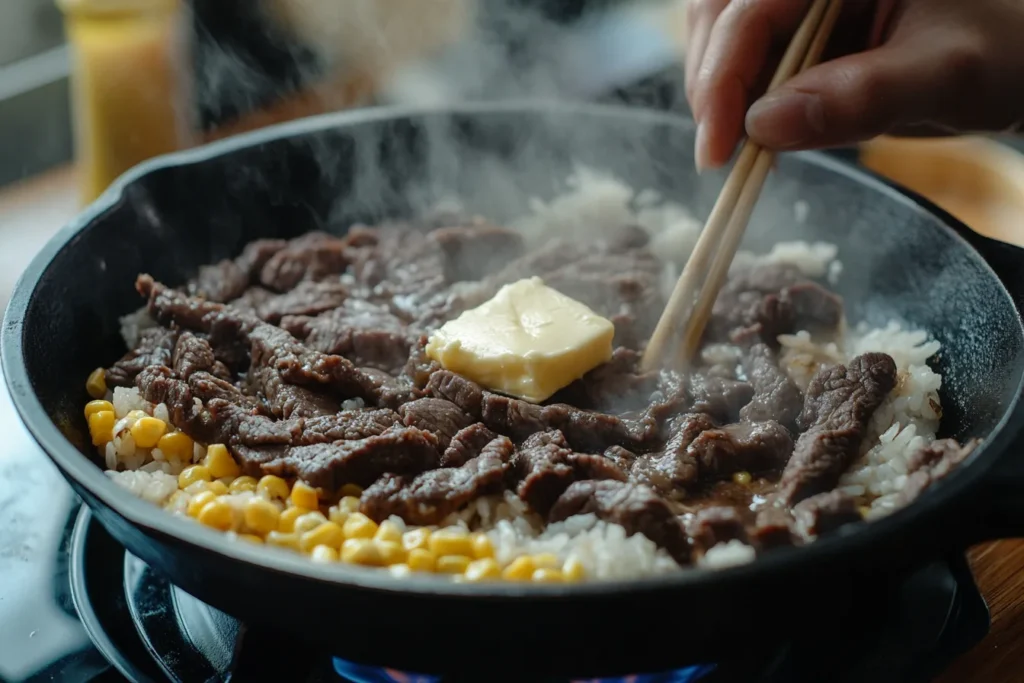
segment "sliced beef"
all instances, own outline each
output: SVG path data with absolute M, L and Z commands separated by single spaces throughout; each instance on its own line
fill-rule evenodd
M 831 532 L 842 526 L 860 521 L 862 518 L 855 499 L 838 489 L 815 495 L 802 501 L 793 508 L 796 532 L 806 540 Z
M 442 369 L 439 363 L 429 358 L 426 353 L 427 336 L 421 336 L 414 341 L 407 360 L 401 374 L 408 379 L 417 390 L 425 391 L 432 375 Z
M 722 478 L 742 471 L 755 473 L 777 471 L 785 467 L 793 451 L 793 440 L 788 430 L 775 421 L 752 423 L 738 423 L 704 431 L 692 441 L 687 449 L 687 455 L 698 463 L 701 477 L 707 479 Z
M 229 302 L 241 296 L 249 285 L 250 281 L 248 273 L 233 260 L 222 260 L 216 264 L 201 266 L 195 280 L 189 284 L 188 290 L 190 294 L 202 297 L 214 302 Z
M 614 350 L 610 360 L 586 374 L 585 376 L 554 395 L 550 402 L 570 404 L 579 408 L 597 410 L 609 413 L 620 413 L 644 409 L 648 406 L 650 396 L 657 388 L 659 378 L 657 373 L 640 371 L 639 366 L 641 355 L 638 351 L 623 347 L 619 347 Z
M 213 372 L 216 362 L 213 350 L 208 342 L 188 331 L 180 334 L 173 351 L 172 360 L 174 374 L 181 379 L 187 381 L 195 372 Z
M 749 403 L 754 394 L 754 388 L 748 383 L 719 377 L 695 375 L 690 380 L 689 392 L 691 397 L 690 413 L 707 413 L 720 422 L 734 422 L 737 418 L 742 407 Z
M 804 407 L 797 423 L 807 431 L 801 434 L 780 481 L 779 495 L 782 501 L 791 506 L 814 495 L 833 489 L 856 457 L 868 421 L 896 384 L 896 366 L 890 355 L 870 353 L 855 358 L 848 366 L 837 365 L 818 372 L 811 381 L 806 391 Z
M 349 299 L 342 304 L 314 318 L 304 317 L 289 317 L 282 320 L 282 327 L 302 339 L 305 345 L 320 352 L 344 356 L 358 366 L 374 367 L 395 374 L 401 371 L 409 360 L 411 347 L 419 340 L 418 335 L 384 306 L 357 299 Z
M 266 261 L 260 271 L 260 283 L 269 289 L 278 292 L 287 292 L 304 280 L 318 281 L 332 275 L 340 275 L 348 264 L 345 254 L 345 240 L 321 232 L 312 232 L 290 241 L 287 246 L 273 253 Z
M 349 296 L 349 289 L 338 281 L 303 281 L 285 293 L 272 296 L 263 301 L 255 309 L 260 318 L 272 324 L 277 324 L 286 316 L 314 316 L 337 308 L 345 303 Z
M 238 267 L 245 273 L 248 280 L 254 283 L 258 278 L 265 265 L 274 255 L 288 246 L 288 241 L 280 239 L 258 239 L 247 244 L 239 257 L 235 261 Z
M 958 466 L 980 445 L 981 440 L 975 439 L 962 446 L 953 439 L 945 439 L 936 441 L 912 454 L 908 461 L 908 474 L 906 483 L 899 493 L 897 501 L 898 506 L 908 505 L 933 484 L 945 478 Z
M 442 227 L 431 232 L 429 237 L 439 245 L 445 257 L 445 276 L 448 281 L 478 280 L 493 272 L 509 261 L 520 257 L 524 249 L 524 242 L 521 234 L 517 231 L 490 225 L 460 225 L 456 227 Z
M 627 470 L 621 466 L 613 459 L 603 455 L 579 453 L 574 452 L 569 458 L 569 463 L 573 469 L 575 479 L 628 481 Z
M 433 396 L 445 399 L 455 404 L 468 415 L 476 421 L 480 418 L 484 393 L 479 385 L 455 373 L 445 370 L 439 370 L 431 375 L 427 385 L 427 393 Z
M 750 540 L 760 552 L 780 547 L 793 545 L 793 534 L 791 529 L 793 525 L 793 519 L 790 511 L 773 506 L 766 506 L 757 512 L 754 527 L 750 534 Z
M 401 426 L 401 420 L 398 414 L 388 409 L 363 409 L 338 412 L 334 414 L 308 418 L 303 421 L 299 443 L 303 445 L 343 440 L 347 441 L 365 439 L 372 436 L 379 436 L 389 429 Z
M 394 514 L 411 524 L 428 525 L 439 524 L 449 515 L 481 496 L 501 490 L 506 478 L 508 461 L 514 450 L 513 444 L 505 437 L 498 437 L 485 446 L 477 456 L 458 467 L 444 468 L 425 472 L 413 478 L 387 474 L 364 491 L 361 500 L 360 510 L 372 519 L 379 522 Z
M 478 455 L 483 447 L 495 439 L 497 435 L 481 423 L 475 423 L 458 431 L 451 440 L 448 446 L 442 455 L 440 463 L 442 467 L 459 467 Z
M 705 508 L 698 511 L 686 525 L 687 533 L 693 541 L 695 547 L 705 552 L 717 545 L 735 540 L 739 540 L 746 543 L 748 539 L 743 518 L 737 509 L 733 507 L 718 506 Z
M 706 413 L 694 413 L 678 417 L 672 421 L 670 436 L 663 451 L 639 456 L 632 464 L 630 471 L 630 480 L 649 487 L 664 496 L 672 497 L 684 487 L 694 484 L 700 473 L 698 459 L 688 452 L 688 447 L 703 431 L 716 428 L 714 422 Z
M 561 432 L 540 432 L 530 435 L 517 451 L 511 462 L 512 474 L 518 482 L 516 490 L 517 495 L 541 515 L 546 515 L 558 498 L 574 481 L 575 475 L 570 459 L 572 452 Z
M 443 399 L 431 398 L 422 398 L 403 405 L 399 408 L 398 412 L 401 416 L 405 425 L 422 429 L 434 433 L 442 450 L 447 449 L 453 438 L 461 430 L 467 427 L 472 423 L 472 419 L 455 404 Z
M 136 348 L 130 351 L 105 372 L 105 379 L 108 386 L 113 387 L 129 387 L 133 385 L 138 374 L 144 369 L 152 365 L 163 366 L 171 365 L 173 353 L 177 339 L 178 332 L 160 327 L 153 327 L 141 331 Z
M 622 526 L 628 535 L 640 533 L 667 551 L 679 564 L 689 564 L 690 550 L 684 529 L 666 502 L 648 487 L 631 483 L 606 480 L 602 481 L 582 481 L 574 483 L 561 494 L 551 509 L 548 518 L 551 523 L 560 522 L 577 515 L 594 514 L 598 519 Z
M 777 421 L 788 428 L 793 429 L 802 408 L 803 401 L 800 391 L 780 366 L 776 352 L 765 343 L 756 343 L 745 352 L 743 363 L 746 374 L 754 390 L 752 399 L 740 412 L 741 420 L 752 422 Z
M 287 382 L 275 368 L 262 366 L 252 368 L 247 375 L 247 380 L 252 391 L 265 402 L 272 414 L 280 418 L 303 417 L 312 417 L 337 413 L 341 408 L 340 401 L 328 394 L 316 391 Z

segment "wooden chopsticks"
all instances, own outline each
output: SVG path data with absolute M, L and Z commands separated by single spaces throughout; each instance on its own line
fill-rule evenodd
M 745 231 L 774 159 L 774 154 L 747 139 L 742 148 L 693 251 L 673 291 L 643 356 L 642 363 L 643 370 L 653 370 L 668 364 L 684 368 L 698 348 L 714 304 Z M 815 0 L 789 45 L 767 90 L 772 91 L 797 74 L 816 64 L 821 57 L 842 8 L 842 0 Z

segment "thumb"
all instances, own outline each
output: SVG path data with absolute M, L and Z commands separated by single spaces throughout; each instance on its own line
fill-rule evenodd
M 968 50 L 941 41 L 925 45 L 915 40 L 902 44 L 891 44 L 821 64 L 799 75 L 753 104 L 746 116 L 746 128 L 751 139 L 771 149 L 788 150 L 835 146 L 863 141 L 885 133 L 898 126 L 925 122 L 944 123 L 953 118 L 965 91 L 976 85 L 979 60 Z

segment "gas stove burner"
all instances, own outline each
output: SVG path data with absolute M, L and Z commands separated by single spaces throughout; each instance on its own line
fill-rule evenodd
M 333 658 L 334 670 L 346 681 L 352 683 L 444 683 L 444 677 L 404 672 L 386 668 L 359 665 L 339 658 Z M 696 683 L 704 679 L 715 669 L 715 665 L 699 665 L 656 674 L 639 674 L 621 677 L 574 679 L 568 683 Z

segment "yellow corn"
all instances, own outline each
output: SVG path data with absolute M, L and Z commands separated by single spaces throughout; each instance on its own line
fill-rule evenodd
M 358 497 L 349 496 L 345 496 L 339 500 L 338 506 L 339 510 L 349 513 L 353 513 L 358 511 L 360 506 L 360 501 Z
M 322 524 L 328 522 L 325 516 L 318 511 L 313 512 L 300 508 L 289 508 L 301 510 L 303 514 L 295 520 L 293 529 L 295 533 L 300 535 L 313 530 Z
M 315 510 L 319 509 L 318 493 L 316 489 L 301 481 L 296 481 L 292 489 L 290 501 L 292 505 L 310 510 Z
M 383 559 L 380 554 L 378 546 L 369 538 L 349 538 L 342 544 L 341 557 L 342 561 L 356 564 L 372 566 L 381 566 Z
M 560 567 L 561 563 L 557 555 L 550 553 L 540 553 L 533 556 L 533 564 L 536 569 L 554 569 Z
M 375 540 L 383 564 L 387 566 L 405 562 L 407 558 L 407 553 L 400 543 L 392 541 L 387 541 Z
M 439 530 L 430 535 L 428 543 L 430 550 L 440 557 L 444 555 L 463 556 L 473 556 L 473 544 L 467 532 L 458 526 Z
M 522 556 L 515 559 L 503 570 L 502 575 L 504 579 L 512 581 L 525 581 L 530 580 L 535 570 L 532 557 L 527 556 Z
M 327 563 L 337 562 L 339 559 L 339 553 L 336 548 L 325 545 L 318 545 L 311 550 L 311 558 L 314 562 Z
M 192 517 L 197 517 L 200 511 L 206 504 L 212 501 L 217 497 L 216 494 L 210 491 L 204 491 L 192 497 L 187 508 L 187 514 Z
M 104 410 L 94 413 L 88 417 L 88 425 L 93 446 L 102 446 L 109 442 L 113 439 L 113 428 L 116 421 L 116 417 L 113 411 Z
M 750 473 L 745 471 L 735 472 L 732 478 L 734 482 L 739 485 L 748 485 L 752 482 L 752 477 Z
M 198 513 L 197 520 L 202 524 L 223 531 L 227 531 L 233 528 L 235 521 L 235 516 L 233 507 L 226 501 L 218 498 L 206 503 Z
M 174 458 L 186 462 L 192 459 L 194 445 L 192 439 L 182 432 L 172 432 L 162 435 L 156 445 L 167 458 Z
M 210 482 L 212 477 L 208 469 L 201 465 L 194 465 L 185 468 L 179 475 L 178 480 L 179 488 L 184 489 L 193 483 L 201 481 L 206 482 Z
M 421 548 L 415 548 L 408 551 L 407 559 L 407 563 L 410 569 L 414 571 L 427 572 L 433 572 L 436 565 L 436 558 L 433 553 L 428 550 Z
M 86 383 L 86 389 L 89 395 L 94 399 L 102 399 L 106 395 L 107 389 L 107 385 L 105 379 L 105 372 L 103 368 L 96 368 L 88 377 Z
M 228 492 L 228 486 L 224 484 L 224 481 L 210 481 L 207 486 L 207 490 L 212 491 L 218 495 L 226 495 Z
M 265 538 L 266 544 L 297 551 L 299 548 L 299 536 L 293 533 L 277 531 L 270 531 Z
M 233 458 L 225 445 L 221 444 L 212 444 L 207 447 L 207 451 L 203 463 L 211 473 L 212 477 L 218 479 L 224 477 L 238 477 L 241 473 L 240 468 Z
M 274 475 L 266 475 L 259 480 L 257 486 L 257 493 L 269 499 L 279 499 L 283 500 L 287 498 L 289 494 L 289 489 L 287 483 L 281 478 Z
M 396 564 L 388 567 L 389 572 L 394 576 L 398 578 L 404 578 L 409 576 L 413 571 L 407 564 Z
M 492 558 L 483 558 L 470 563 L 465 572 L 465 578 L 469 581 L 483 581 L 497 579 L 501 578 L 501 569 L 497 562 Z
M 575 557 L 569 557 L 564 564 L 562 568 L 562 573 L 565 580 L 571 582 L 575 582 L 582 581 L 585 577 L 585 568 L 581 561 Z
M 559 569 L 541 568 L 534 571 L 531 578 L 533 582 L 542 583 L 558 583 L 563 581 L 563 575 Z
M 361 497 L 364 489 L 358 485 L 353 483 L 347 483 L 342 486 L 340 490 L 340 495 L 346 497 L 353 497 L 357 498 Z
M 230 492 L 235 493 L 248 491 L 251 492 L 255 492 L 257 485 L 257 481 L 255 478 L 248 476 L 240 476 L 233 480 L 228 487 Z
M 403 539 L 402 533 L 399 527 L 393 522 L 389 520 L 381 522 L 374 536 L 375 540 L 395 543 L 401 546 Z
M 308 512 L 300 508 L 288 508 L 279 514 L 278 531 L 285 532 L 293 532 L 296 520 L 300 517 Z
M 149 416 L 145 416 L 137 420 L 130 428 L 130 432 L 137 446 L 143 448 L 152 448 L 156 446 L 168 427 L 163 420 Z
M 472 541 L 473 557 L 479 559 L 494 558 L 494 549 L 490 540 L 486 534 L 482 533 L 476 533 L 472 535 Z
M 148 414 L 142 410 L 136 409 L 128 412 L 125 417 L 133 422 L 133 423 L 143 418 L 148 417 Z
M 410 551 L 414 549 L 427 549 L 429 545 L 429 540 L 431 533 L 429 528 L 422 527 L 405 532 L 402 539 L 403 545 L 406 550 Z
M 93 414 L 105 411 L 114 412 L 114 408 L 111 402 L 104 400 L 94 400 L 87 403 L 84 410 L 85 418 L 88 419 Z
M 867 519 L 871 512 L 871 508 L 868 506 L 859 506 L 858 511 L 862 519 Z
M 300 549 L 304 552 L 310 552 L 318 546 L 326 546 L 336 550 L 340 549 L 345 539 L 345 537 L 341 527 L 334 523 L 328 521 L 322 523 L 313 529 L 305 532 L 300 536 Z
M 356 512 L 349 515 L 345 522 L 343 527 L 346 538 L 353 539 L 372 539 L 378 529 L 378 525 L 372 520 L 362 513 Z
M 265 535 L 272 531 L 277 530 L 281 514 L 274 504 L 262 498 L 254 497 L 246 502 L 244 509 L 244 520 L 246 527 L 261 535 Z
M 336 505 L 330 507 L 328 511 L 328 519 L 342 526 L 350 514 L 341 510 Z
M 438 557 L 436 565 L 436 571 L 441 573 L 454 574 L 461 574 L 465 573 L 471 562 L 471 558 L 464 555 L 447 555 Z

